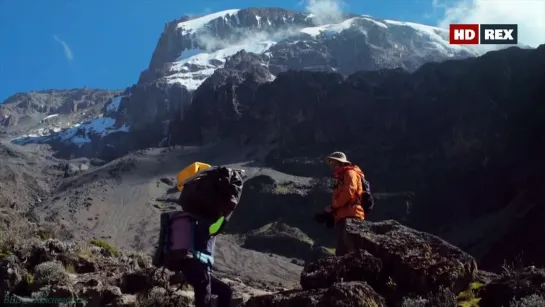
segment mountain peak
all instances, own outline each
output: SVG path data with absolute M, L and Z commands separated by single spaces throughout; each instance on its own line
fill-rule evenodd
M 400 67 L 412 72 L 426 62 L 457 58 L 464 58 L 480 54 L 475 48 L 449 45 L 448 40 L 448 31 L 439 28 L 415 23 L 390 20 L 380 20 L 367 15 L 346 14 L 336 23 L 322 24 L 318 23 L 324 18 L 317 18 L 312 14 L 277 8 L 247 8 L 226 10 L 177 22 L 166 28 L 159 41 L 151 60 L 149 68 L 142 73 L 139 83 L 145 83 L 162 80 L 168 83 L 177 83 L 193 91 L 218 68 L 223 67 L 227 58 L 242 50 L 267 56 L 264 65 L 268 66 L 273 65 L 270 71 L 274 74 L 291 69 L 332 70 L 348 75 L 356 71 Z

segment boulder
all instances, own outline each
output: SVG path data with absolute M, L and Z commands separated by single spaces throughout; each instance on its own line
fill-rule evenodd
M 147 271 L 142 270 L 140 271 L 131 272 L 124 274 L 123 273 L 121 286 L 123 293 L 134 294 L 141 292 L 147 289 L 152 289 L 152 279 Z
M 113 306 L 118 307 L 133 307 L 138 306 L 137 302 L 137 298 L 135 295 L 131 295 L 127 294 L 120 297 L 114 302 L 112 304 Z
M 382 267 L 381 276 L 393 279 L 397 286 L 409 292 L 426 293 L 444 287 L 456 292 L 464 290 L 475 278 L 477 270 L 477 265 L 474 258 L 460 249 L 433 235 L 415 230 L 402 225 L 395 221 L 389 220 L 384 222 L 372 223 L 348 223 L 347 232 L 358 249 L 364 250 L 382 261 Z
M 423 306 L 456 306 L 455 294 L 467 288 L 469 284 L 477 278 L 477 266 L 474 258 L 452 245 L 435 236 L 406 227 L 394 221 L 387 221 L 376 223 L 368 222 L 348 221 L 347 226 L 347 234 L 359 250 L 340 257 L 330 256 L 308 263 L 302 272 L 300 281 L 302 290 L 281 292 L 250 299 L 247 306 L 361 306 L 384 306 L 388 305 L 397 306 L 405 302 L 421 302 Z M 479 273 L 480 279 L 493 278 L 493 274 Z M 404 298 L 409 295 L 416 298 Z
M 481 300 L 478 304 L 483 307 L 509 306 L 511 301 L 525 298 L 533 295 L 542 297 L 541 304 L 531 306 L 545 306 L 545 300 L 542 299 L 545 297 L 545 269 L 542 269 L 534 267 L 528 267 L 523 269 L 505 273 L 504 275 L 492 281 L 483 287 L 480 291 Z
M 292 258 L 306 259 L 311 258 L 313 242 L 308 236 L 299 229 L 285 224 L 283 223 L 275 222 L 266 225 L 257 230 L 250 232 L 246 237 L 243 247 L 267 253 L 273 253 Z
M 363 282 L 345 282 L 335 284 L 326 289 L 296 290 L 289 291 L 252 298 L 246 303 L 245 307 L 315 307 L 319 306 L 338 307 L 379 307 L 386 306 L 384 298 L 380 297 L 369 285 Z
M 8 291 L 13 290 L 19 285 L 23 282 L 23 278 L 26 274 L 26 271 L 15 256 L 11 255 L 0 260 L 0 299 L 4 300 L 6 295 Z
M 323 258 L 333 256 L 335 251 L 331 249 L 324 246 L 318 245 L 313 245 L 312 250 L 309 261 L 313 262 Z
M 307 264 L 304 269 L 301 275 L 301 287 L 305 290 L 327 288 L 338 282 L 361 281 L 366 281 L 370 283 L 377 280 L 382 270 L 382 261 L 365 251 L 360 251 L 340 257 L 333 256 L 320 259 L 318 261 Z

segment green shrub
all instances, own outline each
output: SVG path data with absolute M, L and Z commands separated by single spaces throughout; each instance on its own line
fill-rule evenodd
M 50 284 L 61 284 L 67 281 L 68 277 L 65 270 L 64 266 L 60 262 L 52 261 L 48 261 L 50 262 L 45 262 L 38 265 L 34 268 L 34 279 L 37 283 L 41 285 Z
M 32 285 L 34 282 L 34 276 L 30 274 L 27 274 L 26 277 L 26 281 L 28 285 Z
M 118 257 L 122 254 L 120 252 L 109 243 L 106 241 L 102 239 L 92 239 L 89 243 L 98 247 L 104 248 L 106 250 L 112 255 L 116 257 Z
M 73 274 L 76 273 L 75 268 L 73 264 L 70 263 L 66 265 L 65 268 L 66 272 Z
M 163 204 L 159 203 L 154 203 L 152 206 L 156 208 L 161 210 L 165 209 L 165 206 Z
M 289 187 L 285 186 L 278 185 L 274 190 L 274 193 L 284 195 L 286 195 L 290 193 L 290 191 Z
M 40 239 L 44 241 L 52 238 L 52 236 L 50 232 L 48 231 L 43 230 L 39 230 L 38 235 L 40 238 Z
M 79 242 L 74 249 L 75 254 L 79 257 L 86 260 L 91 260 L 94 258 L 93 253 L 91 246 L 91 244 L 87 242 Z
M 479 282 L 472 282 L 467 289 L 458 294 L 457 299 L 458 306 L 465 307 L 478 307 L 479 305 L 480 298 L 478 296 L 479 289 L 483 287 L 485 285 Z

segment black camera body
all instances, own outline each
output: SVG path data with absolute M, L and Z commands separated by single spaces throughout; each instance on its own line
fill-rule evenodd
M 333 213 L 329 212 L 323 212 L 321 213 L 317 213 L 314 218 L 316 222 L 317 222 L 320 224 L 325 224 L 327 228 L 333 228 L 334 226 L 334 218 Z

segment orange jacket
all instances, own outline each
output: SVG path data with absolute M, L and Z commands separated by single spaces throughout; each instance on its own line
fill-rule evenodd
M 333 210 L 336 223 L 343 219 L 350 217 L 364 219 L 365 217 L 364 211 L 361 202 L 363 191 L 361 176 L 365 176 L 358 166 L 346 166 L 336 171 L 334 175 L 337 182 L 333 194 L 331 206 Z

